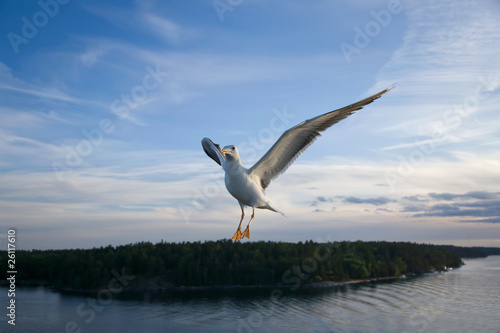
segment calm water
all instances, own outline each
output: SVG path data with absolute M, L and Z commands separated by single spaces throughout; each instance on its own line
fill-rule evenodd
M 33 288 L 19 288 L 16 292 L 17 316 L 15 328 L 7 324 L 6 308 L 8 300 L 6 288 L 0 288 L 0 303 L 5 313 L 0 324 L 0 332 L 79 332 L 140 332 L 460 332 L 500 332 L 500 256 L 494 256 L 484 259 L 469 259 L 462 268 L 449 272 L 387 282 L 309 291 L 285 291 L 284 295 L 271 299 L 271 289 L 255 292 L 212 292 L 192 294 L 162 295 L 152 294 L 126 295 L 114 294 L 107 304 L 87 304 L 97 295 L 83 296 L 60 294 L 41 287 Z

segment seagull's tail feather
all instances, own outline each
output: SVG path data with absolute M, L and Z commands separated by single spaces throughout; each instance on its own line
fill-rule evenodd
M 264 207 L 270 210 L 278 213 L 285 217 L 287 217 L 282 211 L 275 207 L 273 203 L 268 202 L 266 207 Z

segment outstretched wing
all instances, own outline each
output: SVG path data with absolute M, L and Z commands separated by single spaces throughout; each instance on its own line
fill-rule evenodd
M 249 173 L 252 177 L 256 177 L 260 181 L 262 188 L 266 188 L 270 182 L 284 172 L 316 139 L 325 130 L 350 115 L 355 111 L 360 109 L 369 104 L 393 88 L 394 87 L 390 87 L 372 96 L 345 107 L 319 116 L 305 121 L 284 132 L 275 144 L 271 148 L 255 165 L 250 168 Z
M 214 143 L 210 139 L 205 137 L 201 141 L 203 149 L 204 149 L 205 153 L 217 163 L 222 166 L 224 166 L 223 164 L 225 163 L 225 159 L 224 155 L 223 155 L 219 145 Z

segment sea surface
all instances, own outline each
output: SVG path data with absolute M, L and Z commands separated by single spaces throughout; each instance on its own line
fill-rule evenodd
M 16 287 L 16 326 L 8 324 L 7 309 L 9 298 L 5 287 L 0 287 L 0 303 L 4 313 L 0 328 L 0 332 L 91 332 L 95 333 L 108 332 L 134 333 L 139 332 L 454 332 L 500 332 L 500 256 L 491 256 L 484 259 L 466 259 L 463 267 L 451 271 L 374 283 L 368 283 L 331 288 L 310 290 L 284 290 L 206 291 L 175 293 L 148 293 L 126 294 L 117 288 L 105 290 L 99 295 L 76 295 L 59 293 L 44 287 Z

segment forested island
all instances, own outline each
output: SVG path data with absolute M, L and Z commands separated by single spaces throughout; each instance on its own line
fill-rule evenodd
M 164 290 L 184 288 L 197 288 L 265 286 L 293 287 L 330 282 L 346 282 L 354 280 L 372 280 L 409 274 L 418 274 L 443 270 L 447 267 L 460 267 L 463 263 L 459 256 L 448 249 L 433 245 L 404 242 L 351 242 L 347 241 L 323 243 L 309 241 L 296 243 L 276 242 L 234 242 L 230 240 L 172 243 L 162 242 L 155 244 L 144 242 L 113 247 L 109 246 L 89 249 L 51 250 L 19 250 L 16 255 L 17 279 L 20 283 L 43 283 L 62 290 L 91 291 L 107 286 L 117 275 L 127 276 L 127 290 Z M 7 267 L 7 254 L 4 250 L 0 255 L 0 267 Z M 0 271 L 0 278 L 5 281 L 6 269 Z
M 441 248 L 452 252 L 456 254 L 462 258 L 484 258 L 491 255 L 500 255 L 500 248 L 492 247 L 462 247 L 450 245 L 437 245 Z

